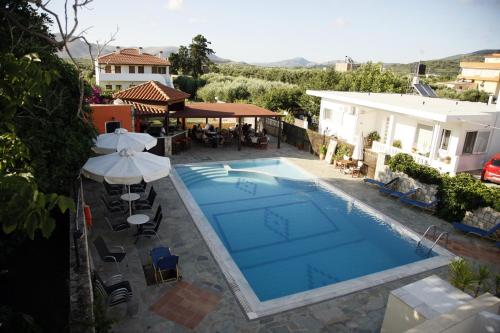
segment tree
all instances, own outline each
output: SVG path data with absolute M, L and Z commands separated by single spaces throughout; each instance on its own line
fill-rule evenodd
M 189 52 L 191 63 L 192 75 L 196 78 L 203 74 L 204 67 L 207 66 L 207 67 L 212 63 L 208 56 L 215 52 L 207 46 L 211 43 L 203 35 L 199 34 L 192 39 L 192 42 L 189 46 Z
M 191 61 L 190 57 L 189 50 L 186 46 L 180 46 L 177 53 L 173 53 L 169 56 L 169 60 L 171 64 L 171 71 L 176 74 L 190 75 L 191 71 Z

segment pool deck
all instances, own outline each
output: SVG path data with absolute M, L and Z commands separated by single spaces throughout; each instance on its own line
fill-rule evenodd
M 154 239 L 141 239 L 134 245 L 133 228 L 122 232 L 112 232 L 103 220 L 104 208 L 98 199 L 98 194 L 103 190 L 102 185 L 92 181 L 84 181 L 86 202 L 92 207 L 94 226 L 89 236 L 91 241 L 101 234 L 110 245 L 121 245 L 125 247 L 128 260 L 120 265 L 120 270 L 126 280 L 131 281 L 134 297 L 126 304 L 122 304 L 109 309 L 108 315 L 116 320 L 113 330 L 117 332 L 378 332 L 382 323 L 389 291 L 433 274 L 447 278 L 447 268 L 441 268 L 398 280 L 326 301 L 250 321 L 246 317 L 177 192 L 169 177 L 152 183 L 158 193 L 157 202 L 162 205 L 164 219 L 159 231 L 161 241 Z M 424 232 L 428 225 L 434 224 L 450 232 L 449 249 L 454 253 L 487 265 L 495 271 L 500 272 L 499 251 L 492 243 L 460 234 L 454 231 L 450 224 L 435 217 L 404 205 L 399 202 L 380 195 L 376 189 L 364 183 L 361 178 L 354 178 L 342 174 L 313 155 L 286 144 L 278 151 L 272 143 L 267 151 L 247 147 L 238 152 L 234 147 L 215 148 L 195 147 L 171 158 L 172 164 L 178 164 L 255 158 L 286 157 L 298 165 L 356 198 L 377 209 L 420 234 Z M 142 266 L 149 262 L 148 250 L 159 245 L 168 246 L 179 256 L 183 279 L 181 283 L 169 283 L 147 286 Z M 103 263 L 95 254 L 95 249 L 91 244 L 94 266 L 106 278 L 118 272 L 113 263 Z

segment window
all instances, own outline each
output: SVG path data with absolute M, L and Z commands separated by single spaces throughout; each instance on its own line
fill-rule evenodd
M 441 133 L 440 148 L 440 149 L 445 150 L 449 149 L 448 148 L 451 132 L 450 130 L 443 129 Z
M 135 73 L 135 66 L 129 66 L 129 73 Z
M 114 133 L 115 129 L 120 128 L 121 128 L 121 122 L 117 121 L 109 121 L 105 123 L 106 134 L 107 133 Z
M 115 73 L 121 73 L 121 66 L 119 66 L 115 65 Z
M 107 90 L 112 90 L 112 85 L 106 85 L 105 88 Z
M 166 74 L 166 67 L 164 66 L 152 66 L 152 73 L 155 74 Z
M 466 135 L 462 153 L 464 154 L 483 153 L 486 151 L 487 146 L 490 132 L 488 131 L 474 131 L 470 132 L 467 132 Z
M 120 85 L 116 85 L 115 88 L 117 90 L 121 90 L 122 86 Z
M 110 65 L 106 65 L 105 68 L 105 73 L 111 73 L 111 66 Z
M 138 73 L 144 73 L 144 66 L 138 66 Z
M 332 118 L 333 111 L 330 109 L 326 109 L 326 107 L 323 111 L 323 119 L 326 120 L 331 120 Z

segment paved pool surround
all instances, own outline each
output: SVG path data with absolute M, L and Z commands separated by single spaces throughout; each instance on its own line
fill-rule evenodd
M 212 227 L 206 217 L 173 167 L 170 177 L 180 197 L 186 206 L 194 222 L 220 268 L 228 284 L 248 319 L 252 320 L 331 299 L 356 292 L 382 284 L 446 266 L 455 257 L 452 253 L 437 245 L 432 250 L 438 255 L 420 261 L 386 270 L 326 286 L 266 301 L 260 301 Z M 395 220 L 353 197 L 336 187 L 318 178 L 286 158 L 280 158 L 282 162 L 291 164 L 307 175 L 318 185 L 350 202 L 356 207 L 373 215 L 387 224 L 394 230 L 403 235 L 416 241 L 420 240 L 420 236 Z M 180 164 L 175 166 L 200 166 L 212 164 L 215 162 L 204 162 L 200 163 Z M 251 161 L 251 160 L 233 160 L 229 161 L 217 161 L 217 164 L 222 164 Z M 428 247 L 432 246 L 431 242 L 424 240 L 424 244 Z

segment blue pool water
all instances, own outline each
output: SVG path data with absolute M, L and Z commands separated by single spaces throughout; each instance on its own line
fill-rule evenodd
M 263 159 L 246 162 L 228 163 L 229 168 L 221 164 L 176 166 L 177 172 L 259 299 L 264 301 L 336 283 L 418 261 L 427 258 L 426 251 L 416 251 L 416 245 L 413 240 L 404 237 L 374 216 L 354 206 L 347 200 L 318 185 L 297 168 L 279 159 Z M 262 175 L 262 172 L 275 176 Z

